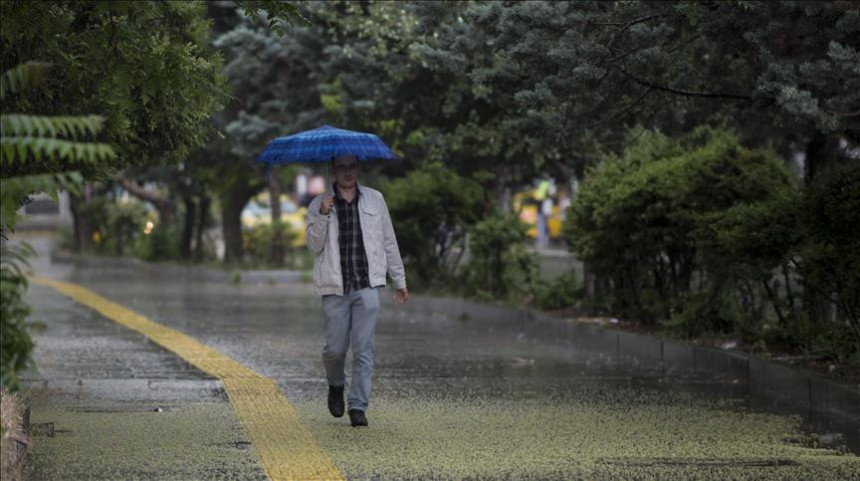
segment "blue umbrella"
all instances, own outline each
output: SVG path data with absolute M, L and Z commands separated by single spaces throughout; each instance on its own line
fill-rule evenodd
M 318 128 L 275 139 L 266 148 L 257 159 L 256 163 L 264 163 L 270 166 L 275 165 L 293 163 L 311 163 L 328 162 L 339 156 L 355 156 L 361 161 L 378 159 L 383 160 L 394 160 L 398 158 L 387 145 L 374 134 L 352 131 L 336 128 L 329 125 L 324 125 Z

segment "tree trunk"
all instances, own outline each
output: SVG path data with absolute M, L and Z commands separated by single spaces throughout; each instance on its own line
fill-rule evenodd
M 222 211 L 222 233 L 225 245 L 225 257 L 224 261 L 227 263 L 238 263 L 242 261 L 243 255 L 242 235 L 241 226 L 241 214 L 242 210 L 253 195 L 252 191 L 248 185 L 244 183 L 235 183 L 227 194 L 226 200 L 223 204 Z
M 91 186 L 88 183 L 84 185 L 82 197 L 69 192 L 70 206 L 73 222 L 74 236 L 72 250 L 76 253 L 80 253 L 90 246 L 92 241 L 90 234 L 92 229 L 88 222 L 81 214 L 80 209 L 83 203 L 90 199 Z
M 175 207 L 173 203 L 170 199 L 160 197 L 155 194 L 144 189 L 125 178 L 119 175 L 118 179 L 123 188 L 131 194 L 141 199 L 152 203 L 157 209 L 159 216 L 159 222 L 163 225 L 168 225 L 172 223 Z
M 84 245 L 84 232 L 86 229 L 85 221 L 80 214 L 80 206 L 83 201 L 81 197 L 73 193 L 69 193 L 69 199 L 70 209 L 72 216 L 74 233 L 73 238 L 72 250 L 74 253 L 78 253 L 82 252 Z
M 840 153 L 839 140 L 838 136 L 817 132 L 807 145 L 805 158 L 804 179 L 807 185 L 811 184 L 819 173 L 825 170 L 839 160 Z
M 285 249 L 281 226 L 281 206 L 280 199 L 282 190 L 281 183 L 280 168 L 277 166 L 272 166 L 268 180 L 270 199 L 273 234 L 270 247 L 270 262 L 273 267 L 279 267 L 283 266 L 284 260 Z
M 183 230 L 179 252 L 180 252 L 180 258 L 186 260 L 190 258 L 191 254 L 191 245 L 194 234 L 194 230 L 196 222 L 197 206 L 192 196 L 184 196 L 183 201 L 185 208 L 185 212 L 183 226 Z
M 583 261 L 583 282 L 585 286 L 587 300 L 592 303 L 606 295 L 610 290 L 609 282 L 607 278 L 594 272 L 590 262 L 586 261 Z
M 782 263 L 781 267 L 784 279 L 786 292 L 786 297 L 789 305 L 790 313 L 792 317 L 796 317 L 797 314 L 794 299 L 794 294 L 791 287 L 791 282 L 788 267 L 786 263 Z
M 762 283 L 765 289 L 767 295 L 777 315 L 780 326 L 785 329 L 787 326 L 786 318 L 783 314 L 779 304 L 780 304 L 778 294 L 774 292 L 770 285 L 769 279 L 765 276 L 762 280 Z
M 209 195 L 203 194 L 200 199 L 198 206 L 197 225 L 195 230 L 195 234 L 193 255 L 193 259 L 198 262 L 203 260 L 203 238 L 205 231 L 210 225 L 209 213 L 210 203 L 211 201 Z

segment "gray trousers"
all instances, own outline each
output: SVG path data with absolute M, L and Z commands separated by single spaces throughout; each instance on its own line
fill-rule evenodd
M 347 398 L 348 409 L 367 410 L 371 389 L 371 377 L 373 368 L 374 338 L 379 308 L 379 288 L 365 288 L 343 296 L 331 295 L 323 296 L 322 303 L 325 319 L 324 335 L 326 344 L 323 351 L 323 361 L 325 366 L 328 384 L 334 386 L 344 386 L 346 381 L 345 366 L 347 352 L 351 344 L 353 353 L 353 370 L 352 379 Z

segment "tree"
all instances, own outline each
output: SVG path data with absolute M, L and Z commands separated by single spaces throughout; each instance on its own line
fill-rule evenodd
M 2 270 L 3 348 L 3 385 L 14 385 L 15 373 L 25 365 L 30 344 L 23 322 L 28 310 L 20 301 L 27 284 L 19 265 L 31 252 L 6 246 L 6 231 L 14 229 L 17 209 L 34 193 L 44 191 L 55 195 L 60 188 L 70 192 L 74 200 L 84 181 L 109 179 L 123 166 L 176 161 L 207 136 L 205 122 L 224 96 L 218 73 L 218 57 L 201 55 L 200 45 L 208 30 L 199 4 L 142 2 L 33 2 L 11 1 L 1 3 L 0 60 L 4 72 L 0 97 L 2 108 L 2 170 L 3 254 Z M 42 76 L 43 65 L 51 64 L 51 76 Z M 99 133 L 104 144 L 87 141 Z
M 33 344 L 24 324 L 30 308 L 21 300 L 28 284 L 24 271 L 28 258 L 36 254 L 26 243 L 12 246 L 7 245 L 7 234 L 14 231 L 19 216 L 18 209 L 28 203 L 31 195 L 42 191 L 56 198 L 59 190 L 78 191 L 83 180 L 79 172 L 59 170 L 57 166 L 64 162 L 84 165 L 97 164 L 115 155 L 113 149 L 106 144 L 81 141 L 88 136 L 94 136 L 101 131 L 103 119 L 97 116 L 63 117 L 29 115 L 25 113 L 3 113 L 0 117 L 0 151 L 3 169 L 0 179 L 0 260 L 0 326 L 2 345 L 0 360 L 0 385 L 14 391 L 19 387 L 17 373 L 27 367 Z M 5 106 L 20 106 L 25 96 L 40 87 L 47 64 L 30 61 L 3 73 L 0 79 L 0 101 Z M 21 175 L 8 175 L 9 171 L 21 171 L 32 162 L 39 162 L 55 169 L 53 173 Z
M 746 141 L 773 142 L 777 148 L 790 147 L 792 143 L 809 143 L 808 167 L 813 174 L 823 137 L 844 135 L 858 142 L 860 76 L 855 73 L 860 59 L 855 38 L 860 26 L 860 11 L 851 2 L 706 2 L 560 2 L 474 3 L 463 16 L 478 27 L 500 61 L 469 73 L 478 88 L 515 100 L 516 107 L 506 110 L 515 126 L 517 117 L 548 145 L 556 145 L 569 152 L 578 133 L 591 133 L 598 142 L 609 134 L 639 124 L 671 134 L 686 131 L 715 115 L 732 120 Z M 448 52 L 456 52 L 457 42 L 449 42 Z
M 108 161 L 87 165 L 74 165 L 71 159 L 62 160 L 62 168 L 75 167 L 90 181 L 111 179 L 118 170 L 129 166 L 176 163 L 209 136 L 208 119 L 228 96 L 219 73 L 221 62 L 217 54 L 205 50 L 210 28 L 203 16 L 203 5 L 192 2 L 118 2 L 96 1 L 68 2 L 14 2 L 2 2 L 2 64 L 4 68 L 31 59 L 50 62 L 56 74 L 49 77 L 40 95 L 29 98 L 23 106 L 28 111 L 44 115 L 87 113 L 97 113 L 105 118 L 104 141 L 115 147 L 117 155 Z M 54 166 L 36 161 L 3 170 L 5 175 L 33 174 L 53 171 Z M 79 243 L 85 241 L 85 228 L 76 223 Z M 72 196 L 73 214 L 82 200 Z
M 324 114 L 316 84 L 307 80 L 317 78 L 323 45 L 319 26 L 296 22 L 287 30 L 272 29 L 269 23 L 253 16 L 253 9 L 244 8 L 250 2 L 238 2 L 243 9 L 230 2 L 214 3 L 207 5 L 215 26 L 213 46 L 225 60 L 223 72 L 232 90 L 232 98 L 224 110 L 213 117 L 213 125 L 224 137 L 211 142 L 196 155 L 204 159 L 212 181 L 210 185 L 221 206 L 222 226 L 226 250 L 226 262 L 236 262 L 242 259 L 241 211 L 251 198 L 266 188 L 277 194 L 284 179 L 290 177 L 291 171 L 272 170 L 271 184 L 267 184 L 266 171 L 253 163 L 266 144 L 275 137 L 318 126 Z M 293 8 L 280 14 L 302 19 Z

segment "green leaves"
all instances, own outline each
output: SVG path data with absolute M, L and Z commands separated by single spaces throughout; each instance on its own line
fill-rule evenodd
M 201 2 L 9 2 L 3 6 L 2 56 L 4 65 L 14 65 L 33 58 L 50 63 L 52 75 L 44 77 L 38 95 L 11 98 L 8 93 L 39 78 L 36 70 L 29 68 L 4 74 L 4 112 L 18 112 L 50 117 L 92 113 L 103 117 L 101 140 L 111 145 L 124 164 L 168 163 L 181 161 L 191 148 L 203 143 L 210 132 L 209 117 L 222 106 L 227 97 L 220 74 L 220 56 L 208 46 L 210 26 L 205 16 L 206 6 Z M 37 137 L 85 141 L 84 136 L 93 136 L 100 123 L 94 116 L 48 122 L 35 118 L 7 119 L 3 126 L 4 136 Z M 111 158 L 104 148 L 68 150 L 62 143 L 50 143 L 34 146 L 45 159 L 61 155 L 94 156 L 103 160 Z M 89 163 L 82 173 L 89 177 L 110 177 L 118 162 Z M 16 172 L 35 173 L 45 170 L 35 164 L 18 164 Z
M 398 242 L 411 276 L 417 278 L 419 284 L 424 283 L 425 287 L 432 283 L 443 284 L 452 277 L 459 260 L 458 253 L 463 251 L 466 232 L 479 219 L 483 190 L 475 181 L 460 176 L 440 163 L 431 163 L 411 172 L 405 177 L 388 182 L 383 188 L 398 238 Z
M 0 117 L 0 135 L 7 137 L 54 137 L 77 138 L 89 135 L 94 136 L 101 132 L 104 122 L 104 118 L 96 115 L 73 117 L 66 117 L 58 116 L 54 117 L 17 114 L 5 114 Z
M 1 114 L 0 119 L 0 159 L 5 166 L 26 168 L 32 162 L 46 163 L 63 170 L 60 162 L 93 164 L 117 157 L 112 147 L 102 143 L 80 142 L 75 139 L 87 136 L 95 136 L 103 129 L 104 119 L 96 115 L 74 117 L 62 116 L 53 117 L 22 114 Z M 40 83 L 42 71 L 47 64 L 38 62 L 28 62 L 3 73 L 2 77 L 8 84 L 4 83 L 4 91 L 23 93 L 26 88 L 32 88 Z
M 27 259 L 35 256 L 35 251 L 27 244 L 10 245 L 4 241 L 0 246 L 0 302 L 0 386 L 14 392 L 20 388 L 20 382 L 17 374 L 28 366 L 30 353 L 33 347 L 33 342 L 26 329 L 26 318 L 30 312 L 30 308 L 22 302 L 22 298 L 27 289 L 28 283 L 21 266 L 28 266 Z
M 525 246 L 528 241 L 527 233 L 529 226 L 520 220 L 516 214 L 496 212 L 494 214 L 476 223 L 470 232 L 469 246 L 470 258 L 464 269 L 465 284 L 463 288 L 466 293 L 492 299 L 508 299 L 522 303 L 532 302 L 532 296 L 538 291 L 539 271 L 537 255 L 527 250 Z
M 796 188 L 789 173 L 771 151 L 744 149 L 733 132 L 703 128 L 679 139 L 672 139 L 655 132 L 646 133 L 620 157 L 610 156 L 598 167 L 590 170 L 579 194 L 572 204 L 569 221 L 565 227 L 565 236 L 578 258 L 589 263 L 594 272 L 612 279 L 613 308 L 621 314 L 649 322 L 669 319 L 676 308 L 685 309 L 687 300 L 713 299 L 712 324 L 706 319 L 688 319 L 696 323 L 683 325 L 691 329 L 724 329 L 731 316 L 720 310 L 719 302 L 733 303 L 734 287 L 748 283 L 761 286 L 761 277 L 785 261 L 792 242 L 792 216 L 779 210 L 788 204 Z
M 245 15 L 249 17 L 260 17 L 262 12 L 266 14 L 266 18 L 272 30 L 281 35 L 288 33 L 283 24 L 286 23 L 291 25 L 297 23 L 304 25 L 309 25 L 310 21 L 301 14 L 297 5 L 293 2 L 278 0 L 237 0 L 235 3 L 241 7 Z
M 60 160 L 72 163 L 84 163 L 93 164 L 116 157 L 116 154 L 111 146 L 101 143 L 85 143 L 55 139 L 34 137 L 3 137 L 2 142 L 2 159 L 8 166 L 17 163 L 22 163 L 26 164 L 28 159 L 38 162 L 48 161 L 57 166 Z
M 34 88 L 41 83 L 44 76 L 44 71 L 51 65 L 44 62 L 32 62 L 32 61 L 17 66 L 3 73 L 0 77 L 0 100 L 5 100 L 8 95 L 16 93 L 24 93 Z
M 77 172 L 60 173 L 22 176 L 0 180 L 0 186 L 2 206 L 0 210 L 0 226 L 13 230 L 17 219 L 17 210 L 27 202 L 27 197 L 35 193 L 43 192 L 47 193 L 56 199 L 57 193 L 61 191 L 67 191 L 75 194 L 79 193 L 83 185 L 84 180 L 81 174 Z

